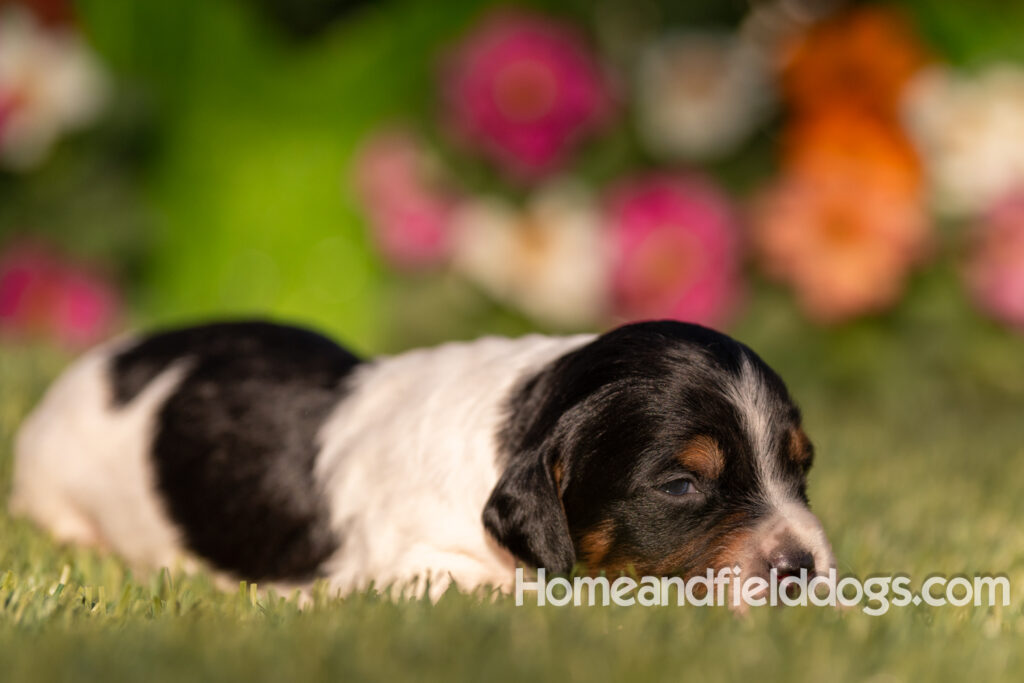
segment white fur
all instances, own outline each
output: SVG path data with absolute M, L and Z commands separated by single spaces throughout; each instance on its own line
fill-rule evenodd
M 748 358 L 743 358 L 740 375 L 737 382 L 728 385 L 727 394 L 730 400 L 739 410 L 750 441 L 755 450 L 754 457 L 765 502 L 771 511 L 754 536 L 756 547 L 751 549 L 755 556 L 764 557 L 787 535 L 801 543 L 814 557 L 816 572 L 824 573 L 835 564 L 830 544 L 820 522 L 800 499 L 790 483 L 782 476 L 777 467 L 777 455 L 772 451 L 771 437 L 784 417 L 781 413 L 781 404 L 770 395 L 768 386 Z
M 182 549 L 177 532 L 163 511 L 154 490 L 149 448 L 154 414 L 180 380 L 183 367 L 174 366 L 155 379 L 134 402 L 119 412 L 112 409 L 108 365 L 110 356 L 120 348 L 120 343 L 99 348 L 81 358 L 52 386 L 37 409 L 26 419 L 15 440 L 14 485 L 10 505 L 11 513 L 25 515 L 47 528 L 61 541 L 112 548 L 137 565 L 172 566 L 182 558 Z
M 316 471 L 330 493 L 333 525 L 345 538 L 343 547 L 328 564 L 333 585 L 342 590 L 365 586 L 370 579 L 380 584 L 404 583 L 415 577 L 430 579 L 432 596 L 443 590 L 451 579 L 468 588 L 484 584 L 507 587 L 513 576 L 515 560 L 483 530 L 482 511 L 499 475 L 496 453 L 497 430 L 502 421 L 502 403 L 518 378 L 592 339 L 589 335 L 565 338 L 533 336 L 515 340 L 492 338 L 414 351 L 376 362 L 359 373 L 356 393 L 343 403 L 322 430 L 323 450 Z M 412 543 L 410 539 L 431 539 Z
M 484 584 L 507 585 L 513 576 L 514 560 L 486 534 L 480 517 L 488 496 L 498 479 L 497 440 L 503 401 L 518 378 L 593 338 L 585 335 L 569 337 L 488 338 L 379 358 L 355 371 L 350 393 L 322 427 L 315 475 L 328 500 L 333 525 L 343 539 L 341 549 L 325 565 L 332 587 L 345 591 L 369 585 L 410 584 L 418 595 L 429 579 L 431 597 L 437 597 L 453 579 L 466 590 Z M 32 518 L 64 541 L 112 548 L 137 565 L 160 567 L 191 560 L 175 528 L 161 508 L 150 461 L 154 415 L 179 382 L 186 364 L 178 363 L 149 384 L 143 393 L 124 408 L 112 407 L 109 377 L 110 358 L 129 341 L 96 349 L 76 362 L 52 387 L 17 435 L 12 512 Z
M 453 580 L 463 590 L 485 585 L 508 589 L 514 575 L 515 560 L 487 534 L 480 519 L 487 499 L 498 480 L 497 441 L 504 403 L 515 382 L 554 359 L 592 340 L 594 336 L 548 337 L 534 335 L 518 339 L 488 338 L 380 358 L 359 367 L 349 379 L 350 392 L 325 422 L 320 432 L 315 478 L 329 505 L 331 523 L 341 539 L 340 550 L 323 565 L 332 588 L 342 592 L 365 587 L 395 585 L 421 595 L 430 581 L 429 596 L 437 598 Z M 192 560 L 159 501 L 150 460 L 154 416 L 182 378 L 188 361 L 177 363 L 150 383 L 141 395 L 123 408 L 114 407 L 110 392 L 110 360 L 128 341 L 102 347 L 81 358 L 57 381 L 17 435 L 12 511 L 29 516 L 64 541 L 110 547 L 137 565 L 159 567 Z M 834 563 L 820 523 L 773 470 L 768 441 L 777 408 L 758 374 L 747 364 L 739 381 L 726 392 L 743 415 L 750 438 L 757 448 L 760 474 L 774 514 L 762 524 L 757 542 L 769 543 L 786 532 L 807 545 L 819 570 Z

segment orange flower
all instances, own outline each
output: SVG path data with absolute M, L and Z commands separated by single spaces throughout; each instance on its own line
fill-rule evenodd
M 931 229 L 922 203 L 922 166 L 897 117 L 901 94 L 907 82 L 925 64 L 925 53 L 900 14 L 890 9 L 868 7 L 854 10 L 815 26 L 794 45 L 782 72 L 783 87 L 797 116 L 787 127 L 783 147 L 783 177 L 757 200 L 753 226 L 753 243 L 768 274 L 793 287 L 803 308 L 817 320 L 834 321 L 884 309 L 897 301 L 911 267 L 927 252 Z
M 894 303 L 902 291 L 907 272 L 926 252 L 929 239 L 929 222 L 920 202 L 885 184 L 874 182 L 853 183 L 841 173 L 814 177 L 799 173 L 786 176 L 757 200 L 752 225 L 754 245 L 768 274 L 793 287 L 803 308 L 818 321 L 833 322 L 884 309 Z
M 782 76 L 784 93 L 795 109 L 805 112 L 826 108 L 856 108 L 890 117 L 896 116 L 901 92 L 908 81 L 926 61 L 926 52 L 903 15 L 896 10 L 879 7 L 861 7 L 820 23 L 798 38 L 785 55 Z
M 922 189 L 922 168 L 915 149 L 901 129 L 895 125 L 854 109 L 831 109 L 821 111 L 812 116 L 804 116 L 789 125 L 783 137 L 783 165 L 792 172 L 811 176 L 830 175 L 842 175 L 848 183 L 858 184 L 871 183 L 883 185 L 890 192 L 917 197 Z

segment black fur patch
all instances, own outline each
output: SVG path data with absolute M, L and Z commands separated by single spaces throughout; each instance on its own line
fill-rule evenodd
M 686 572 L 712 555 L 724 535 L 751 526 L 765 513 L 754 451 L 738 408 L 730 401 L 728 389 L 740 378 L 744 360 L 750 363 L 771 396 L 773 411 L 782 416 L 774 435 L 782 469 L 802 497 L 806 471 L 794 465 L 788 451 L 791 430 L 801 419 L 781 379 L 749 348 L 722 334 L 696 325 L 667 321 L 623 326 L 558 359 L 520 385 L 508 400 L 509 417 L 499 436 L 505 470 L 484 510 L 484 525 L 494 537 L 524 563 L 564 573 L 586 555 L 584 538 L 595 529 L 615 529 L 614 542 L 604 555 L 608 568 L 633 566 L 636 570 Z M 659 491 L 659 485 L 685 474 L 677 456 L 697 437 L 712 439 L 724 453 L 724 470 L 713 481 L 697 482 L 701 496 L 672 499 Z
M 317 434 L 327 415 L 346 394 L 345 379 L 360 360 L 328 339 L 305 330 L 261 322 L 240 322 L 209 325 L 159 333 L 118 354 L 111 365 L 115 404 L 125 405 L 141 392 L 148 383 L 178 360 L 186 364 L 186 375 L 158 413 L 152 455 L 164 506 L 183 534 L 189 548 L 219 568 L 253 580 L 310 578 L 341 543 L 330 529 L 327 506 L 313 476 Z

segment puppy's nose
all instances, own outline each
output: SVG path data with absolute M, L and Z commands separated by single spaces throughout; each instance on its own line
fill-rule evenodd
M 783 546 L 770 553 L 768 559 L 769 568 L 776 570 L 779 578 L 792 575 L 798 576 L 801 570 L 806 569 L 808 578 L 814 576 L 814 556 L 804 548 L 791 546 Z

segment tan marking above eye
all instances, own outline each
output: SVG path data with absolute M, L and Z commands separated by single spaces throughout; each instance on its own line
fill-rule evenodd
M 724 456 L 717 442 L 708 435 L 700 435 L 691 439 L 684 450 L 678 454 L 677 458 L 685 468 L 706 479 L 714 479 L 718 477 L 724 468 Z
M 813 447 L 809 439 L 801 427 L 795 427 L 790 430 L 789 448 L 788 452 L 789 456 L 795 463 L 803 465 L 809 464 L 813 454 Z

